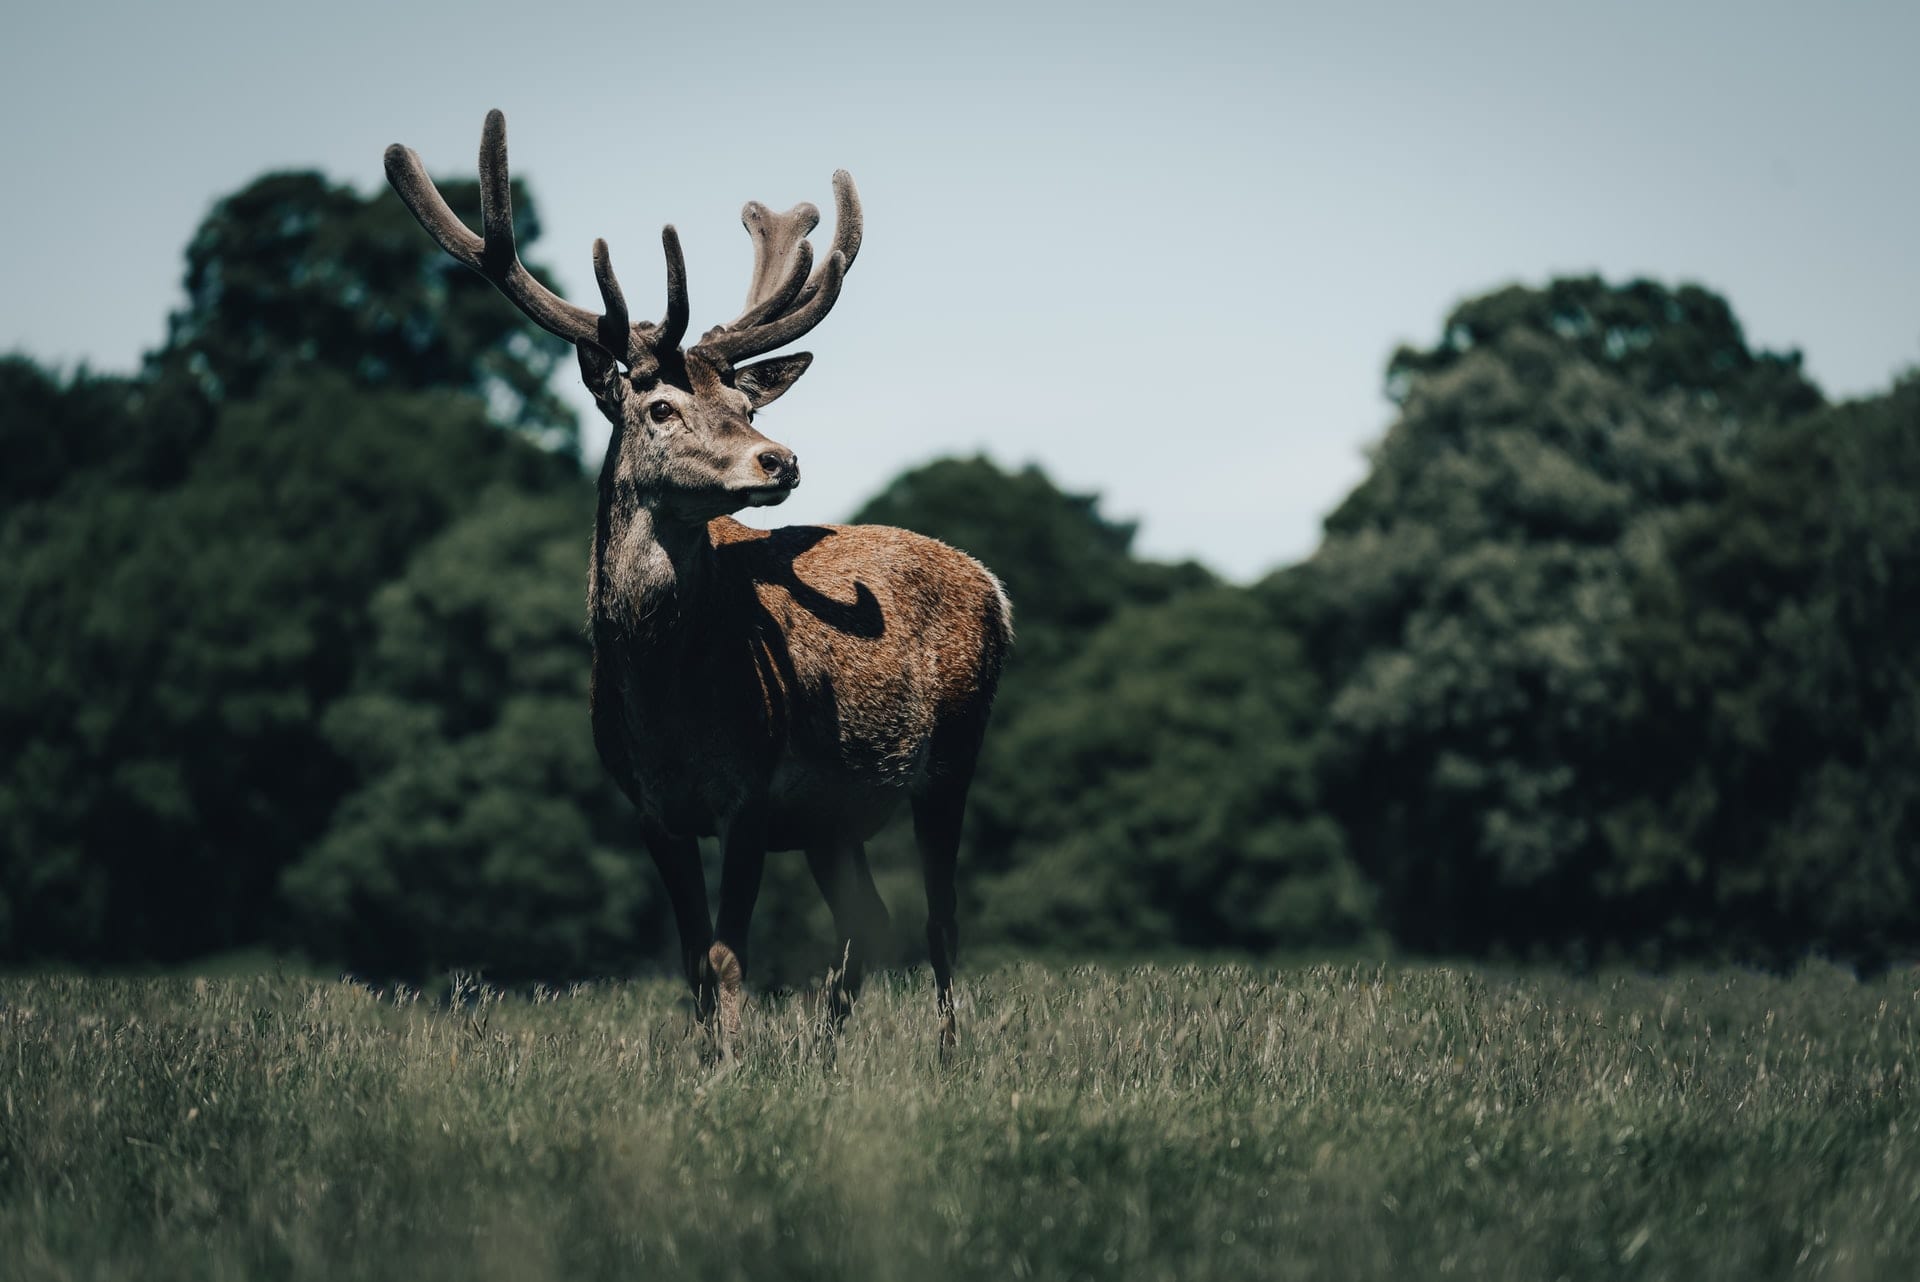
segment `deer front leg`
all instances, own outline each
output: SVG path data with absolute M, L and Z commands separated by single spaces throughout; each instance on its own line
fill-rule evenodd
M 845 965 L 827 995 L 836 1024 L 845 1018 L 859 992 L 866 966 L 886 960 L 892 928 L 889 913 L 873 882 L 862 842 L 844 839 L 806 847 L 808 866 L 831 911 L 838 945 L 844 949 Z
M 674 913 L 683 971 L 695 998 L 700 1020 L 709 1018 L 715 1005 L 715 985 L 706 964 L 713 933 L 704 876 L 696 839 L 670 836 L 663 832 L 647 832 L 645 841 L 664 885 Z
M 750 923 L 760 887 L 766 852 L 764 820 L 757 814 L 737 815 L 722 832 L 723 857 L 718 921 L 707 959 L 716 982 L 722 1050 L 729 1057 L 740 1029 L 744 976 L 748 962 Z

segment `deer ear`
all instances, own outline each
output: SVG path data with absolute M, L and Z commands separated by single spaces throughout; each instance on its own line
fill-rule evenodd
M 576 352 L 583 382 L 595 399 L 603 408 L 618 400 L 624 389 L 625 380 L 620 377 L 616 361 L 596 344 L 589 342 L 582 342 L 576 345 Z
M 758 409 L 774 401 L 790 387 L 810 365 L 813 358 L 812 353 L 803 352 L 761 361 L 738 370 L 734 380 L 736 388 L 746 394 L 753 408 Z

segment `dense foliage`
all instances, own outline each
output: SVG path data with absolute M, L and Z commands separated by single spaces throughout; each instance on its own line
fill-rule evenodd
M 1397 352 L 1386 375 L 1398 416 L 1313 557 L 1247 588 L 1133 554 L 1133 528 L 1032 469 L 947 459 L 902 474 L 854 517 L 927 531 L 977 555 L 1007 580 L 1019 634 L 976 789 L 964 856 L 968 941 L 1089 952 L 1399 946 L 1451 952 L 1788 960 L 1812 950 L 1871 965 L 1920 948 L 1920 379 L 1858 403 L 1827 407 L 1792 355 L 1751 349 L 1726 302 L 1703 288 L 1586 278 L 1504 290 L 1461 304 L 1432 348 Z M 664 953 L 660 894 L 588 735 L 581 605 L 593 494 L 549 378 L 565 353 L 431 244 L 391 197 L 369 199 L 310 174 L 277 174 L 217 203 L 187 251 L 186 303 L 137 378 L 53 374 L 18 356 L 0 365 L 0 959 L 126 964 L 266 945 L 384 975 L 460 967 L 551 978 L 625 970 Z M 760 921 L 762 972 L 796 979 L 829 956 L 824 916 L 798 859 L 770 862 Z M 874 859 L 911 957 L 920 931 L 917 868 L 904 824 L 875 841 Z M 522 245 L 539 233 L 531 200 L 519 194 Z M 475 204 L 471 184 L 447 185 L 456 209 Z
M 348 687 L 369 639 L 368 595 L 484 484 L 500 476 L 552 474 L 551 463 L 486 424 L 477 404 L 411 394 L 358 392 L 334 373 L 276 380 L 259 398 L 210 409 L 207 426 L 176 484 L 153 488 L 82 476 L 43 502 L 12 507 L 0 535 L 0 612 L 6 619 L 0 713 L 14 755 L 0 809 L 8 833 L 7 898 L 18 948 L 30 952 L 172 956 L 257 940 L 278 867 L 323 830 L 346 767 L 317 733 L 327 704 Z M 88 429 L 113 431 L 136 449 L 142 423 L 126 414 Z
M 369 679 L 380 633 L 374 598 L 491 486 L 580 507 L 587 488 L 575 464 L 492 424 L 485 382 L 529 342 L 520 323 L 463 328 L 458 307 L 433 308 L 415 325 L 460 345 L 400 378 L 370 378 L 358 339 L 308 340 L 325 307 L 274 308 L 265 281 L 330 279 L 382 258 L 388 220 L 350 217 L 308 237 L 319 246 L 295 255 L 281 239 L 263 248 L 230 237 L 231 210 L 263 190 L 307 190 L 314 225 L 344 197 L 319 182 L 272 177 L 216 208 L 196 245 L 190 275 L 254 284 L 206 295 L 140 379 L 56 378 L 15 357 L 0 367 L 0 456 L 9 462 L 0 543 L 0 739 L 8 748 L 0 789 L 0 955 L 115 961 L 182 958 L 226 947 L 307 941 L 303 909 L 280 895 L 281 872 L 319 843 L 366 768 L 327 733 L 335 703 Z M 414 230 L 413 262 L 370 273 L 346 296 L 377 315 L 396 304 L 372 286 L 389 275 L 410 299 L 437 250 Z M 237 360 L 199 358 L 253 334 L 251 376 L 240 380 Z M 426 291 L 443 304 L 466 290 Z M 214 385 L 196 372 L 223 371 Z
M 495 417 L 559 447 L 577 442 L 577 424 L 550 387 L 555 369 L 573 366 L 564 349 L 501 303 L 491 285 L 424 241 L 418 224 L 396 199 L 368 200 L 311 172 L 269 174 L 215 204 L 186 249 L 185 305 L 170 317 L 168 342 L 149 363 L 166 374 L 183 374 L 214 400 L 248 399 L 276 375 L 318 367 L 336 370 L 364 389 L 467 391 L 484 397 Z M 471 225 L 479 225 L 478 182 L 457 179 L 439 185 L 450 206 Z M 524 246 L 541 236 L 537 208 L 517 181 L 512 189 L 516 238 Z
M 1615 879 L 1648 902 L 1641 929 L 1658 928 L 1693 949 L 1716 944 L 1779 960 L 1813 947 L 1873 964 L 1913 950 L 1920 939 L 1920 528 L 1920 380 L 1908 377 L 1888 395 L 1758 430 L 1722 502 L 1675 525 L 1667 554 L 1641 575 L 1626 645 L 1637 675 L 1635 763 L 1622 763 L 1623 796 L 1610 820 Z
M 984 921 L 1022 944 L 1051 944 L 1103 951 L 1339 946 L 1364 941 L 1372 923 L 1371 894 L 1349 859 L 1342 831 L 1317 802 L 1315 725 L 1324 700 L 1296 635 L 1277 626 L 1250 592 L 1218 586 L 1122 613 L 1084 639 L 1071 659 L 1006 711 L 976 806 L 979 844 L 998 847 L 993 862 L 1006 871 L 983 881 Z
M 1265 585 L 1303 625 L 1330 680 L 1328 798 L 1382 896 L 1389 931 L 1413 947 L 1585 955 L 1625 948 L 1650 957 L 1704 951 L 1781 961 L 1813 948 L 1870 963 L 1920 942 L 1920 852 L 1906 777 L 1914 685 L 1911 492 L 1920 421 L 1910 384 L 1871 402 L 1824 411 L 1793 356 L 1749 352 L 1724 303 L 1700 290 L 1636 282 L 1612 291 L 1589 279 L 1503 292 L 1461 306 L 1433 352 L 1397 354 L 1389 378 L 1402 413 L 1376 452 L 1372 474 L 1327 521 L 1325 543 L 1310 561 Z

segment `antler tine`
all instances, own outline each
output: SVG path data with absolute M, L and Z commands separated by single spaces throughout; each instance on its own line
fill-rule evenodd
M 384 158 L 385 168 L 390 184 L 416 219 L 447 254 L 476 272 L 482 271 L 481 260 L 483 241 L 459 220 L 426 173 L 419 156 L 409 148 L 397 143 L 387 147 Z
M 479 162 L 484 237 L 475 235 L 451 210 L 414 151 L 396 143 L 385 152 L 385 167 L 391 185 L 422 226 L 450 256 L 488 279 L 532 320 L 551 333 L 576 344 L 589 341 L 624 359 L 628 345 L 623 342 L 609 349 L 604 341 L 600 315 L 569 303 L 538 282 L 518 259 L 512 228 L 512 211 L 503 114 L 497 109 L 488 113 L 482 135 Z
M 689 324 L 690 310 L 685 261 L 676 229 L 670 224 L 663 228 L 662 241 L 667 267 L 667 312 L 652 342 L 664 350 L 678 350 Z
M 632 336 L 625 299 L 611 263 L 609 250 L 605 240 L 597 238 L 593 243 L 592 254 L 595 276 L 605 310 L 599 321 L 599 345 L 607 351 L 629 359 Z
M 484 242 L 483 264 L 497 272 L 517 258 L 517 245 L 513 227 L 510 172 L 508 167 L 504 114 L 495 108 L 485 118 L 478 156 L 478 166 Z
M 737 330 L 727 327 L 716 327 L 701 338 L 698 349 L 732 363 L 771 351 L 804 335 L 821 321 L 836 301 L 842 285 L 846 268 L 844 257 L 836 250 L 817 273 L 819 286 L 805 304 L 761 325 Z
M 863 218 L 857 191 L 849 171 L 841 169 L 835 172 L 832 179 L 835 194 L 836 218 L 833 252 L 843 256 L 846 269 L 850 269 L 863 240 Z M 795 307 L 805 306 L 822 285 L 822 273 L 816 273 L 800 292 L 795 301 Z

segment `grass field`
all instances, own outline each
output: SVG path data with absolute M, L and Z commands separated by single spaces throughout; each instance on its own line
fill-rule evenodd
M 0 982 L 0 1278 L 656 1278 L 1433 1278 L 1912 1279 L 1920 1276 L 1920 1117 L 1911 1083 L 1920 1042 L 1920 978 L 1907 971 L 1870 984 L 1821 968 L 1782 981 L 1741 973 L 1589 981 L 1416 967 L 1261 971 L 1231 967 L 1051 970 L 1029 964 L 966 978 L 961 1048 L 940 1063 L 925 973 L 877 980 L 839 1038 L 821 1036 L 800 999 L 756 998 L 736 1062 L 712 1064 L 674 986 L 662 980 L 446 1005 L 309 979 Z

